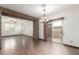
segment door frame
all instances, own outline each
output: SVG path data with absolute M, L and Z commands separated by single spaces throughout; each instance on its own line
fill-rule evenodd
M 61 28 L 61 40 L 60 38 L 61 42 L 60 42 L 62 45 L 63 41 L 63 25 L 62 27 L 63 23 L 63 20 L 61 18 L 62 23 Z M 60 21 L 58 20 L 53 21 L 52 23 L 56 21 Z M 58 41 L 57 43 L 59 43 Z M 52 32 L 53 34 L 53 31 Z M 52 36 L 52 38 L 53 38 L 53 37 Z
M 62 25 L 64 20 L 64 17 L 61 17 L 57 18 L 49 20 L 50 21 L 46 23 L 49 23 L 55 21 L 62 20 Z M 61 44 L 63 44 L 63 34 L 64 36 L 63 32 L 63 24 L 62 26 L 61 31 L 62 31 L 61 34 L 62 34 L 61 39 Z

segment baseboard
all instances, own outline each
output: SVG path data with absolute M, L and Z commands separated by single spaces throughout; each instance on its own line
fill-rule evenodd
M 70 45 L 64 44 L 63 45 L 75 48 L 79 49 L 79 47 Z
M 16 36 L 22 36 L 24 34 L 20 34 L 16 35 L 6 35 L 0 37 L 5 37 Z
M 4 37 L 13 36 L 24 36 L 33 37 L 31 36 L 30 36 L 22 34 L 19 34 L 15 35 L 5 35 L 0 37 Z
M 41 40 L 46 41 L 48 40 L 46 40 L 39 38 Z
M 45 40 L 40 38 L 39 38 L 41 40 Z
M 6 37 L 17 36 L 23 36 L 30 37 L 34 39 L 36 39 L 32 36 L 25 35 L 23 34 L 19 34 L 17 35 L 10 35 L 0 36 L 2 37 Z
M 34 36 L 30 36 L 23 34 L 25 36 L 34 38 L 32 37 Z

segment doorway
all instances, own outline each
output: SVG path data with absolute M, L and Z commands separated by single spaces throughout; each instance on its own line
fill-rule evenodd
M 62 43 L 62 34 L 63 30 L 62 29 L 62 20 L 55 20 L 57 21 L 53 21 L 52 26 L 52 41 L 55 42 Z
M 53 21 L 49 23 L 48 24 L 48 40 L 51 41 L 59 43 L 62 43 L 63 37 L 62 39 L 63 34 L 62 36 L 63 31 L 62 28 L 62 24 L 63 20 L 57 20 Z

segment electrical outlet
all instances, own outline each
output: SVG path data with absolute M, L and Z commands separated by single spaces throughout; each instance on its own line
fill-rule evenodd
M 73 43 L 73 41 L 70 41 L 70 43 Z

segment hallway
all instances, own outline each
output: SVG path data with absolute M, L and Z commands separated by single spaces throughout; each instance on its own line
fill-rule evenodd
M 2 39 L 2 46 L 3 44 L 1 51 L 0 49 L 0 54 L 3 55 L 68 55 L 66 54 L 71 55 L 78 55 L 79 53 L 79 49 L 78 48 L 74 48 L 69 46 L 64 45 L 53 42 L 46 41 L 40 40 L 33 40 L 33 38 L 32 37 L 24 36 L 11 36 L 9 37 L 4 37 L 0 38 Z

